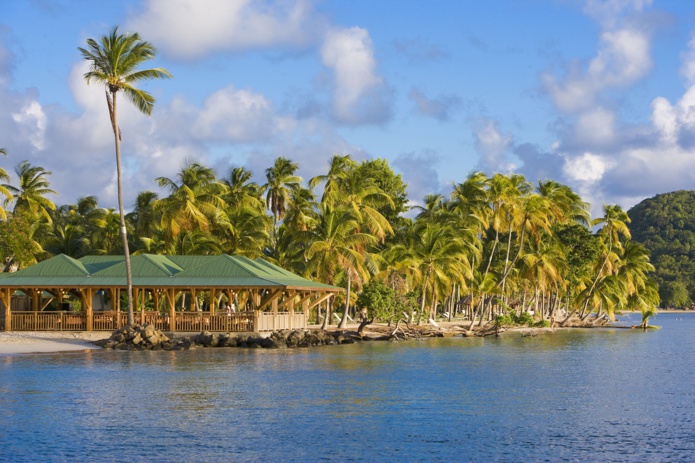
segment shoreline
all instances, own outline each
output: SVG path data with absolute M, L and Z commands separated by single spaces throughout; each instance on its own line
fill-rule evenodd
M 107 340 L 112 333 L 103 331 L 93 332 L 82 331 L 74 332 L 61 332 L 35 331 L 33 332 L 0 332 L 0 357 L 22 354 L 30 354 L 72 352 L 103 349 L 97 342 Z M 463 323 L 454 321 L 448 322 L 438 322 L 438 326 L 428 324 L 419 326 L 411 325 L 407 335 L 400 329 L 396 341 L 414 337 L 464 337 L 472 334 L 463 327 Z M 507 328 L 500 330 L 499 336 L 508 336 L 514 333 L 518 333 L 522 336 L 535 336 L 542 333 L 550 333 L 582 328 L 614 328 L 622 329 L 631 327 L 618 325 L 602 325 L 604 326 L 582 327 L 573 326 L 563 327 L 546 328 L 521 326 Z M 393 331 L 395 327 L 379 324 L 367 325 L 363 333 L 364 341 L 382 339 Z M 336 333 L 356 334 L 358 324 L 351 324 L 345 329 L 338 329 L 334 326 L 328 327 L 327 332 Z M 182 339 L 186 337 L 195 336 L 196 333 L 175 333 L 173 339 Z M 321 326 L 313 325 L 306 328 L 308 330 L 319 330 Z M 260 336 L 270 336 L 272 333 L 265 333 Z
M 89 332 L 85 331 L 67 332 L 38 331 L 30 332 L 6 332 L 0 331 L 0 357 L 23 354 L 72 352 L 103 349 L 96 341 L 103 341 L 108 339 L 112 333 L 105 331 Z M 407 334 L 401 330 L 397 333 L 397 340 L 402 340 L 413 337 L 430 337 L 483 336 L 478 329 L 476 333 L 467 331 L 466 327 L 469 322 L 460 321 L 438 321 L 436 326 L 431 324 L 411 325 L 407 330 Z M 606 325 L 554 327 L 535 327 L 519 326 L 504 328 L 499 331 L 499 336 L 508 336 L 517 332 L 522 336 L 529 336 L 573 329 L 607 328 L 612 329 L 631 329 L 631 325 L 611 324 Z M 393 332 L 395 327 L 377 323 L 365 326 L 363 334 L 366 340 L 382 340 Z M 354 336 L 357 332 L 358 323 L 351 323 L 344 329 L 339 329 L 335 326 L 328 326 L 327 332 L 335 333 L 340 332 Z M 181 333 L 173 333 L 172 339 L 181 339 L 193 336 L 199 333 Z M 689 310 L 660 310 L 659 313 L 694 313 Z M 309 325 L 306 330 L 320 330 L 320 325 Z M 495 335 L 490 330 L 490 324 L 486 326 L 487 335 Z M 261 337 L 270 336 L 271 333 L 255 334 Z M 636 312 L 621 312 L 626 315 Z
M 0 357 L 5 356 L 21 354 L 72 352 L 101 349 L 92 342 L 109 336 L 108 332 L 52 332 L 48 331 L 18 332 L 0 332 Z

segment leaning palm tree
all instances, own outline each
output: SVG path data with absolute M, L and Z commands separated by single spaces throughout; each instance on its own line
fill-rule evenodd
M 128 324 L 134 324 L 132 289 L 132 279 L 128 243 L 123 204 L 120 143 L 121 135 L 117 117 L 117 95 L 120 90 L 142 112 L 150 116 L 155 100 L 152 95 L 134 86 L 137 82 L 148 79 L 172 77 L 164 68 L 139 70 L 138 66 L 155 57 L 156 49 L 152 44 L 141 40 L 137 33 L 127 34 L 118 34 L 118 27 L 114 27 L 110 34 L 101 37 L 100 43 L 91 38 L 87 40 L 87 48 L 78 48 L 84 59 L 90 63 L 90 70 L 83 76 L 88 84 L 92 81 L 105 85 L 106 100 L 115 140 L 118 198 L 122 238 L 125 257 L 128 303 Z

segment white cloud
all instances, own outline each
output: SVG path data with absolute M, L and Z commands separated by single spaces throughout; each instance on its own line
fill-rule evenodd
M 578 116 L 575 127 L 575 135 L 577 139 L 582 140 L 583 143 L 595 146 L 600 145 L 605 145 L 611 143 L 615 140 L 615 115 L 613 112 L 601 107 L 596 107 Z
M 191 135 L 197 138 L 203 138 L 213 140 L 223 140 L 245 142 L 262 140 L 271 137 L 276 130 L 276 124 L 274 112 L 272 105 L 263 95 L 253 93 L 247 90 L 239 90 L 231 86 L 212 93 L 204 102 L 204 107 L 197 116 Z
M 127 25 L 127 29 L 147 31 L 143 38 L 157 44 L 168 54 L 182 58 L 199 58 L 218 51 L 236 51 L 269 46 L 302 46 L 314 41 L 313 35 L 322 30 L 322 19 L 313 12 L 309 0 L 287 0 L 265 1 L 239 0 L 147 0 L 144 12 L 131 18 Z
M 682 58 L 683 64 L 682 62 L 681 73 L 687 80 L 689 84 L 695 84 L 695 34 L 693 34 L 688 44 L 688 50 L 683 54 Z
M 508 134 L 502 134 L 499 129 L 497 122 L 490 119 L 481 119 L 476 125 L 474 134 L 475 138 L 476 149 L 481 156 L 479 163 L 481 168 L 494 172 L 508 172 L 512 171 L 516 168 L 515 164 L 509 161 L 508 156 L 509 151 L 512 147 L 513 141 L 513 137 Z
M 657 97 L 652 103 L 652 124 L 660 135 L 660 139 L 667 144 L 674 144 L 677 140 L 678 124 L 676 112 L 668 100 L 662 97 Z
M 12 118 L 17 124 L 19 129 L 28 139 L 35 149 L 40 151 L 45 148 L 46 116 L 41 105 L 38 101 L 34 100 L 29 102 L 18 112 L 12 114 Z
M 646 33 L 635 29 L 625 28 L 606 32 L 601 35 L 600 45 L 596 56 L 589 64 L 585 73 L 573 72 L 560 82 L 553 76 L 549 74 L 543 75 L 543 82 L 558 109 L 564 112 L 571 113 L 582 111 L 594 106 L 597 94 L 606 89 L 627 86 L 632 84 L 645 76 L 652 66 L 650 54 L 650 41 Z
M 381 122 L 390 116 L 389 92 L 385 87 L 383 79 L 376 72 L 376 62 L 371 38 L 366 30 L 358 27 L 354 27 L 346 29 L 335 29 L 328 32 L 321 50 L 321 55 L 324 65 L 334 71 L 333 107 L 335 116 L 339 121 L 347 123 Z
M 585 183 L 595 183 L 601 180 L 609 167 L 611 167 L 611 163 L 601 156 L 587 152 L 579 156 L 566 159 L 563 169 L 566 176 L 572 180 Z
M 584 11 L 603 24 L 605 28 L 610 28 L 614 26 L 616 22 L 626 15 L 640 12 L 652 4 L 652 0 L 586 0 Z
M 424 93 L 414 88 L 409 92 L 408 97 L 415 103 L 417 112 L 425 116 L 432 117 L 440 122 L 444 122 L 448 121 L 453 111 L 462 104 L 461 98 L 456 95 L 451 94 L 447 95 L 442 95 L 436 98 L 428 98 Z

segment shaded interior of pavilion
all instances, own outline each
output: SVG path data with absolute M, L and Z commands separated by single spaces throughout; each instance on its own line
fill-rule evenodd
M 252 260 L 242 256 L 171 256 L 143 254 L 131 257 L 135 323 L 155 325 L 158 329 L 175 332 L 215 331 L 224 332 L 254 332 L 306 328 L 311 320 L 317 321 L 321 307 L 329 304 L 344 289 L 308 280 L 261 259 Z M 16 272 L 0 274 L 0 329 L 7 331 L 109 331 L 127 325 L 127 288 L 124 256 L 87 256 L 78 260 L 65 255 L 59 255 Z

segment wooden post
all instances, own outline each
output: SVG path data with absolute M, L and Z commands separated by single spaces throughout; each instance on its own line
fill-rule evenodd
M 141 303 L 141 294 L 145 290 L 142 288 L 137 288 L 133 287 L 133 299 L 135 302 L 135 306 L 134 310 L 139 307 L 140 311 L 140 326 L 144 325 L 145 319 L 144 304 Z
M 35 288 L 31 290 L 31 297 L 32 311 L 37 312 L 38 312 L 40 305 L 40 297 L 41 293 L 40 289 Z
M 259 332 L 260 330 L 259 322 L 260 318 L 260 310 L 254 307 L 253 312 L 254 321 L 253 324 L 253 328 L 254 332 Z
M 86 331 L 93 331 L 93 311 L 92 304 L 94 292 L 94 289 L 90 288 L 85 288 L 80 291 L 82 296 L 82 300 L 83 306 L 86 316 Z
M 176 314 L 175 313 L 175 298 L 176 292 L 174 288 L 166 289 L 167 293 L 167 297 L 169 305 L 169 327 L 170 331 L 174 332 L 176 327 L 175 318 Z
M 309 300 L 306 298 L 303 302 L 302 306 L 303 310 L 304 320 L 303 326 L 300 328 L 307 328 L 308 324 L 309 312 Z
M 278 307 L 278 299 L 276 298 L 271 302 L 271 306 L 273 315 L 272 320 L 273 320 L 272 325 L 272 327 L 273 331 L 277 329 Z
M 215 297 L 216 295 L 216 291 L 213 287 L 210 290 L 210 306 L 209 311 L 211 315 L 214 314 L 216 306 L 216 301 Z
M 12 331 L 11 314 L 11 295 L 13 291 L 9 288 L 5 288 L 1 293 L 2 301 L 4 305 L 5 319 L 5 331 Z
M 294 328 L 293 324 L 294 310 L 294 299 L 293 295 L 291 295 L 287 303 L 287 307 L 289 315 L 289 328 L 290 330 Z

